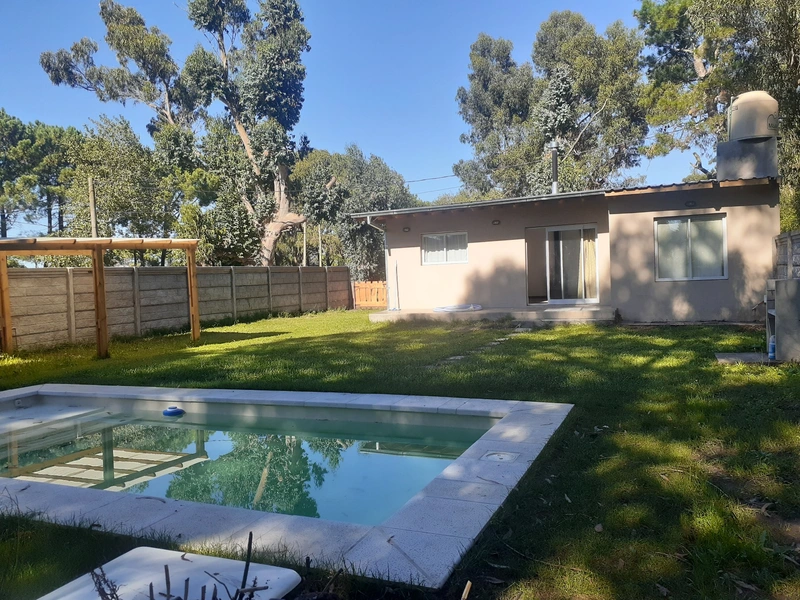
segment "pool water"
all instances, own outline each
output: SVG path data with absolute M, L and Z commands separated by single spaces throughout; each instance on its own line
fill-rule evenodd
M 381 423 L 362 423 L 310 421 L 283 422 L 267 428 L 247 423 L 193 423 L 155 421 L 129 415 L 114 415 L 92 420 L 60 424 L 57 430 L 0 442 L 0 476 L 108 490 L 369 525 L 380 524 L 423 488 L 480 436 L 481 430 L 418 426 L 404 427 Z

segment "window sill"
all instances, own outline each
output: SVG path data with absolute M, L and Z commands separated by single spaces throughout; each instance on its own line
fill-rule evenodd
M 730 278 L 727 276 L 723 276 L 719 277 L 709 277 L 687 278 L 656 278 L 655 281 L 658 282 L 665 282 L 704 281 L 716 281 L 727 280 Z

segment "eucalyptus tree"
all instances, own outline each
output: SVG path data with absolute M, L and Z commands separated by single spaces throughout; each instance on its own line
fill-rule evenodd
M 626 169 L 638 165 L 641 159 L 640 148 L 647 134 L 647 122 L 640 102 L 643 86 L 639 66 L 642 41 L 636 31 L 628 29 L 620 22 L 612 23 L 602 35 L 577 12 L 553 12 L 540 28 L 533 45 L 530 63 L 519 64 L 512 58 L 512 42 L 482 34 L 471 47 L 469 85 L 459 89 L 456 97 L 461 115 L 470 129 L 461 139 L 473 147 L 474 159 L 459 162 L 454 168 L 469 192 L 485 195 L 492 191 L 510 195 L 542 193 L 549 189 L 551 179 L 547 149 L 556 143 L 561 161 L 561 187 L 566 190 L 599 188 L 621 180 Z
M 296 0 L 262 0 L 256 13 L 250 13 L 245 0 L 190 0 L 188 6 L 189 17 L 197 29 L 206 33 L 213 41 L 213 50 L 199 45 L 187 59 L 183 74 L 198 92 L 203 103 L 219 100 L 225 107 L 229 123 L 240 139 L 251 173 L 250 182 L 255 195 L 241 194 L 241 202 L 260 230 L 262 258 L 265 264 L 271 264 L 276 243 L 282 232 L 304 221 L 305 217 L 292 211 L 288 185 L 289 172 L 298 152 L 290 133 L 299 120 L 303 101 L 305 68 L 301 60 L 303 53 L 309 49 L 310 35 L 303 23 L 303 16 Z M 271 182 L 272 194 L 267 193 Z
M 170 52 L 171 39 L 155 26 L 149 27 L 135 8 L 124 6 L 112 0 L 100 0 L 100 16 L 106 28 L 105 42 L 115 55 L 119 65 L 115 67 L 99 66 L 95 63 L 95 55 L 99 49 L 97 41 L 84 37 L 69 48 L 44 52 L 40 58 L 40 64 L 54 84 L 92 91 L 102 101 L 143 103 L 156 113 L 150 124 L 151 131 L 163 123 L 189 125 L 193 123 L 202 107 L 193 91 L 181 81 L 179 67 Z
M 197 46 L 180 68 L 170 53 L 170 39 L 156 27 L 148 27 L 137 11 L 111 0 L 102 0 L 100 14 L 106 26 L 106 42 L 116 55 L 119 67 L 98 66 L 94 60 L 99 45 L 85 37 L 70 48 L 42 54 L 40 62 L 53 83 L 93 91 L 101 101 L 137 102 L 147 104 L 155 113 L 149 129 L 154 133 L 165 125 L 187 127 L 204 115 L 215 100 L 222 104 L 226 112 L 221 121 L 238 137 L 240 160 L 248 169 L 246 186 L 237 180 L 230 187 L 239 187 L 238 200 L 259 233 L 262 263 L 270 265 L 276 240 L 284 230 L 304 221 L 305 217 L 292 211 L 287 185 L 290 169 L 300 151 L 291 134 L 302 109 L 305 69 L 301 59 L 310 38 L 296 0 L 260 0 L 257 11 L 251 12 L 245 0 L 189 0 L 188 17 L 209 43 Z

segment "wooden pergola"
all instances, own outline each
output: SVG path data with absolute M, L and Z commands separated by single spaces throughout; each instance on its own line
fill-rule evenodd
M 200 336 L 200 321 L 196 259 L 197 239 L 94 238 L 9 238 L 0 240 L 0 344 L 4 352 L 10 353 L 13 348 L 13 338 L 7 256 L 60 255 L 84 255 L 91 256 L 94 287 L 97 347 L 98 358 L 107 358 L 109 341 L 104 266 L 103 256 L 106 250 L 185 250 L 187 259 L 187 272 L 191 334 L 192 340 L 198 340 Z

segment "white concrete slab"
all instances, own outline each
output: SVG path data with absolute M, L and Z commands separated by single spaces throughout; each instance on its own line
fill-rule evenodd
M 546 444 L 546 440 L 541 440 L 535 443 L 510 442 L 491 439 L 487 439 L 481 438 L 470 446 L 461 456 L 461 458 L 470 459 L 503 461 L 514 462 L 533 462 L 538 456 Z
M 0 507 L 11 508 L 18 506 L 21 513 L 40 515 L 47 520 L 68 524 L 85 522 L 89 512 L 123 500 L 125 495 L 99 490 L 74 487 L 62 485 L 27 481 L 24 486 L 17 485 L 17 480 L 3 479 L 0 483 L 0 489 L 7 488 L 9 493 L 0 495 Z
M 447 398 L 428 396 L 406 396 L 391 404 L 391 411 L 412 412 L 436 413 L 440 407 L 448 401 Z
M 357 394 L 343 407 L 376 410 L 390 410 L 391 405 L 407 396 L 402 395 L 380 394 Z
M 484 461 L 480 460 L 459 458 L 444 469 L 439 477 L 445 479 L 477 483 L 492 483 L 505 486 L 510 490 L 514 488 L 530 466 L 528 462 L 513 462 L 509 463 Z
M 558 428 L 564 420 L 564 416 L 547 414 L 535 414 L 519 411 L 510 413 L 481 437 L 482 440 L 494 440 L 518 443 L 534 444 L 546 442 Z
M 166 585 L 163 566 L 168 564 L 173 598 L 177 595 L 184 596 L 184 581 L 189 578 L 189 599 L 200 598 L 202 586 L 206 587 L 206 599 L 211 598 L 212 589 L 216 583 L 219 598 L 227 597 L 225 588 L 205 572 L 213 573 L 216 578 L 224 583 L 232 593 L 240 586 L 245 565 L 244 561 L 240 561 L 147 547 L 139 547 L 105 564 L 103 568 L 107 578 L 119 586 L 119 595 L 127 600 L 146 600 L 150 598 L 148 585 L 153 584 L 155 598 L 166 598 Z M 294 589 L 302 580 L 293 570 L 251 562 L 248 578 L 249 585 L 255 580 L 259 586 L 268 585 L 268 589 L 254 593 L 254 598 L 261 600 L 283 597 Z M 41 600 L 97 600 L 98 596 L 89 573 L 70 583 L 39 599 Z
M 310 556 L 318 566 L 333 566 L 341 565 L 344 555 L 360 540 L 371 531 L 372 527 L 364 525 L 325 520 L 300 516 L 262 513 L 260 518 L 234 534 L 234 539 L 247 539 L 249 532 L 253 532 L 255 547 L 271 551 L 284 552 L 301 560 L 306 556 Z
M 442 587 L 455 566 L 472 543 L 470 539 L 450 536 L 430 534 L 383 527 L 375 527 L 345 555 L 345 562 L 351 570 L 369 577 L 391 580 L 434 588 Z
M 225 507 L 189 502 L 181 504 L 175 512 L 152 524 L 150 530 L 156 533 L 166 535 L 177 541 L 194 547 L 215 546 L 230 544 L 234 545 L 242 543 L 238 533 L 257 521 L 264 514 L 259 512 L 240 508 Z M 247 531 L 243 542 L 246 543 Z
M 508 486 L 491 483 L 479 483 L 454 480 L 437 477 L 426 486 L 422 491 L 427 497 L 446 498 L 475 502 L 497 506 L 501 505 L 509 493 Z
M 103 505 L 84 512 L 81 516 L 94 527 L 101 530 L 133 535 L 149 533 L 154 525 L 166 518 L 175 514 L 184 504 L 178 501 L 160 498 L 127 494 L 120 494 L 103 490 L 104 493 L 112 494 L 121 496 L 121 500 Z
M 381 525 L 391 528 L 442 535 L 447 535 L 472 539 L 477 537 L 491 518 L 497 507 L 494 505 L 447 498 L 428 497 L 425 493 L 421 492 L 412 498 L 398 511 Z

